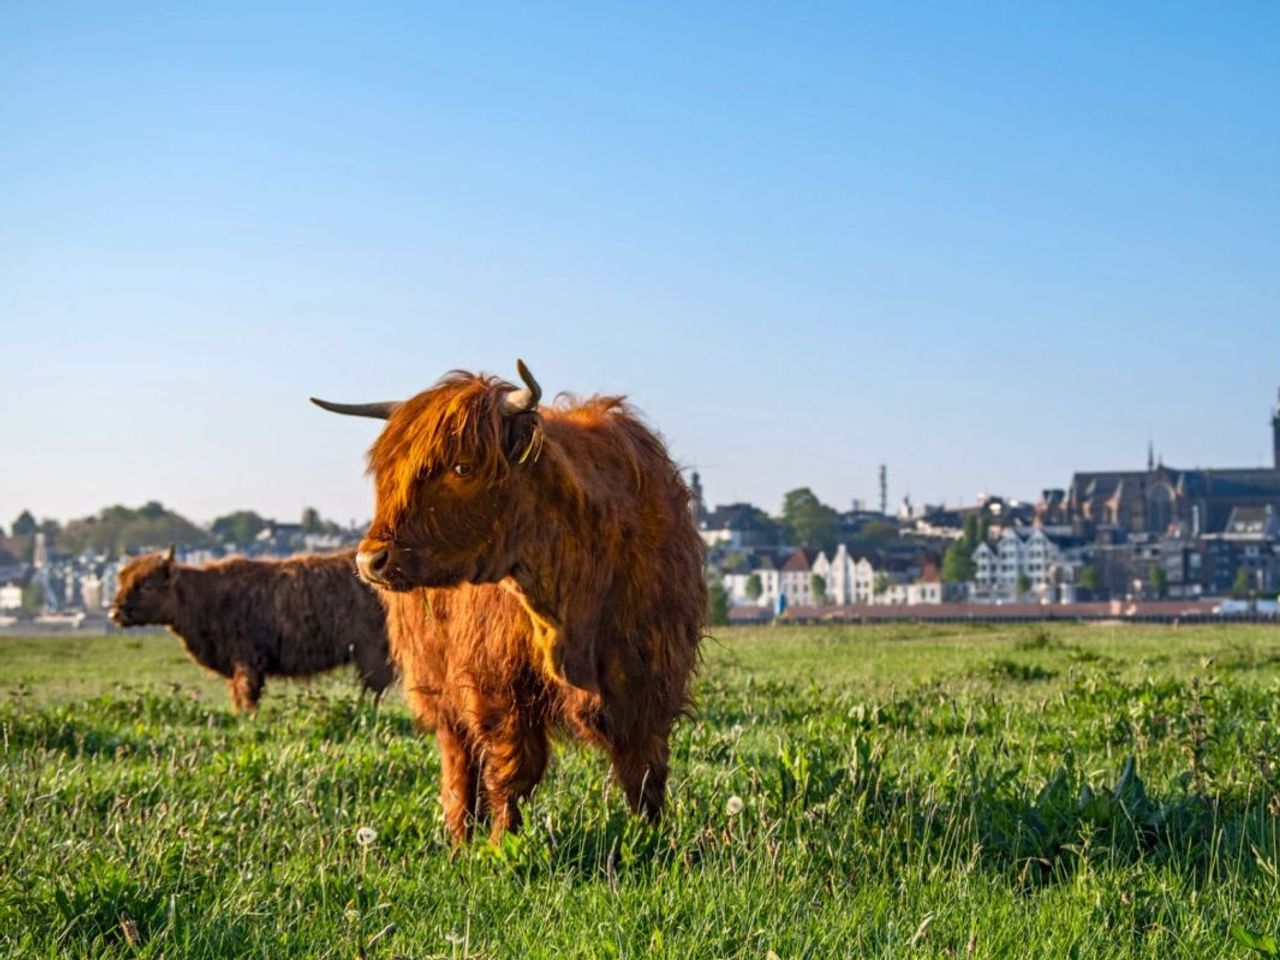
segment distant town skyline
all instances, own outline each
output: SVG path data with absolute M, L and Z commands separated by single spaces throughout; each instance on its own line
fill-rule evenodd
M 289 3 L 199 10 L 157 8 L 106 17 L 91 5 L 7 10 L 0 18 L 0 345 L 5 359 L 0 524 L 24 509 L 62 520 L 155 499 L 201 523 L 240 507 L 293 519 L 308 505 L 341 522 L 368 518 L 372 500 L 362 461 L 377 425 L 324 416 L 305 398 L 378 399 L 412 394 L 456 366 L 510 375 L 522 355 L 549 391 L 626 393 L 664 433 L 682 464 L 700 471 L 709 504 L 749 501 L 776 512 L 786 490 L 807 485 L 832 506 L 878 502 L 877 466 L 888 464 L 890 508 L 900 501 L 970 503 L 981 490 L 1029 500 L 1080 470 L 1142 469 L 1149 442 L 1169 465 L 1257 467 L 1271 463 L 1268 422 L 1280 380 L 1280 128 L 1268 92 L 1280 89 L 1280 7 L 1077 7 L 697 7 L 623 11 L 589 6 L 371 9 L 350 17 Z

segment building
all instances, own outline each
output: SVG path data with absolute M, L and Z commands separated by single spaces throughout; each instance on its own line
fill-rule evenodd
M 777 546 L 777 527 L 764 511 L 748 503 L 737 503 L 718 506 L 704 517 L 699 524 L 699 533 L 707 547 L 720 547 L 731 551 Z
M 1280 399 L 1271 419 L 1273 456 L 1271 467 L 1183 469 L 1168 467 L 1149 453 L 1146 471 L 1077 472 L 1062 502 L 1049 501 L 1048 490 L 1041 506 L 1041 515 L 1071 524 L 1077 532 L 1089 535 L 1106 534 L 1193 537 L 1224 533 L 1235 510 L 1245 508 L 1280 507 Z
M 906 559 L 889 550 L 878 556 L 854 555 L 843 542 L 831 554 L 804 547 L 780 554 L 770 551 L 730 554 L 721 570 L 722 580 L 734 606 L 774 607 L 779 596 L 785 597 L 788 607 L 837 606 L 887 604 L 930 604 L 943 602 L 945 593 L 935 560 L 917 551 Z M 753 577 L 760 585 L 760 596 L 751 597 L 747 587 Z M 822 581 L 815 590 L 815 576 Z
M 856 604 L 868 604 L 873 602 L 876 574 L 874 567 L 867 556 L 854 557 L 842 542 L 829 559 L 824 552 L 816 559 L 813 572 L 823 577 L 826 585 L 826 595 L 830 603 L 839 605 Z
M 813 565 L 820 552 L 809 548 L 802 547 L 794 550 L 787 558 L 780 569 L 780 592 L 786 599 L 788 606 L 810 606 L 822 602 L 823 596 L 813 591 Z
M 0 611 L 13 611 L 20 610 L 23 605 L 23 586 L 20 582 L 10 581 L 0 585 Z
M 1029 591 L 1048 601 L 1056 600 L 1067 601 L 1074 598 L 1069 588 L 1074 582 L 1078 560 L 1070 556 L 1041 529 L 1033 528 L 1025 533 L 1009 526 L 994 542 L 982 542 L 971 556 L 976 567 L 974 599 L 1016 599 L 1023 593 L 1019 589 L 1020 581 L 1024 581 Z

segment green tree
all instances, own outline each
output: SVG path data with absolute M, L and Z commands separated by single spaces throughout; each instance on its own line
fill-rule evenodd
M 204 547 L 214 544 L 212 536 L 185 518 L 165 508 L 155 500 L 135 509 L 118 505 L 105 508 L 98 516 L 69 522 L 58 538 L 63 552 L 74 555 L 86 551 L 110 555 L 125 552 L 162 548 L 171 543 L 186 547 Z
M 44 589 L 33 579 L 22 589 L 22 601 L 21 612 L 30 618 L 45 612 L 46 600 Z
M 1024 573 L 1019 573 L 1016 579 L 1016 583 L 1015 587 L 1017 596 L 1021 597 L 1026 594 L 1031 590 L 1031 579 Z
M 1168 587 L 1168 573 L 1165 567 L 1159 563 L 1150 565 L 1149 572 L 1149 580 L 1152 591 L 1157 599 L 1164 599 L 1167 593 Z
M 745 594 L 753 601 L 757 601 L 763 593 L 763 586 L 760 576 L 756 573 L 752 573 L 747 579 L 745 585 Z
M 34 534 L 38 528 L 35 518 L 29 510 L 23 510 L 17 518 L 12 522 L 12 531 L 14 536 L 28 536 Z
M 861 525 L 858 531 L 859 539 L 876 543 L 883 543 L 898 539 L 899 533 L 898 525 L 889 520 L 871 520 Z
M 719 578 L 712 578 L 708 585 L 708 624 L 715 626 L 723 626 L 729 624 L 730 599 L 727 591 Z
M 823 549 L 834 549 L 837 529 L 837 512 L 831 507 L 821 502 L 810 488 L 805 487 L 789 491 L 784 498 L 781 518 L 790 538 L 798 544 Z
M 1086 565 L 1081 568 L 1079 582 L 1080 586 L 1092 595 L 1096 595 L 1099 589 L 1099 575 L 1096 566 L 1092 565 Z
M 215 519 L 211 527 L 213 534 L 220 540 L 238 547 L 247 547 L 267 525 L 265 520 L 254 512 L 241 510 Z
M 965 583 L 973 581 L 976 577 L 976 565 L 972 558 L 972 550 L 968 545 L 964 537 L 946 549 L 941 569 L 941 577 L 944 582 L 951 583 Z
M 1231 590 L 1234 597 L 1241 598 L 1245 598 L 1249 596 L 1253 588 L 1253 581 L 1247 569 L 1242 567 L 1237 570 Z
M 873 585 L 873 591 L 876 596 L 881 596 L 888 591 L 890 584 L 888 576 L 882 573 L 876 576 Z
M 822 605 L 826 603 L 826 580 L 822 575 L 816 573 L 812 574 L 810 583 L 813 602 L 817 605 Z
M 306 507 L 303 512 L 300 524 L 303 534 L 315 534 L 324 533 L 326 526 L 317 509 L 313 507 Z

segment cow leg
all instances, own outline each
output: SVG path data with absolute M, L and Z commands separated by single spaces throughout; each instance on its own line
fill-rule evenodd
M 247 713 L 256 710 L 264 685 L 264 678 L 261 673 L 252 667 L 245 664 L 236 664 L 230 681 L 233 701 L 236 711 L 240 713 Z
M 441 724 L 435 733 L 441 756 L 441 800 L 445 822 L 454 843 L 464 843 L 469 837 L 473 826 L 484 814 L 478 766 L 463 736 L 447 725 Z
M 548 763 L 549 747 L 545 729 L 533 719 L 516 712 L 508 715 L 485 738 L 483 766 L 488 805 L 493 817 L 489 842 L 498 843 L 504 831 L 518 832 L 522 824 L 519 802 L 527 798 L 543 777 Z
M 655 823 L 660 819 L 664 801 L 668 770 L 668 744 L 666 735 L 652 734 L 642 741 L 639 746 L 625 745 L 613 745 L 610 749 L 614 774 L 622 786 L 631 811 Z

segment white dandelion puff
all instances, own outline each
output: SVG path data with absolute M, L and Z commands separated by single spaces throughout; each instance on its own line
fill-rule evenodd
M 359 845 L 363 847 L 367 847 L 373 844 L 377 838 L 377 833 L 375 829 L 369 826 L 361 826 L 356 833 L 356 840 Z
M 728 799 L 726 806 L 727 814 L 731 817 L 739 815 L 745 809 L 745 804 L 742 798 L 736 795 L 732 795 Z

